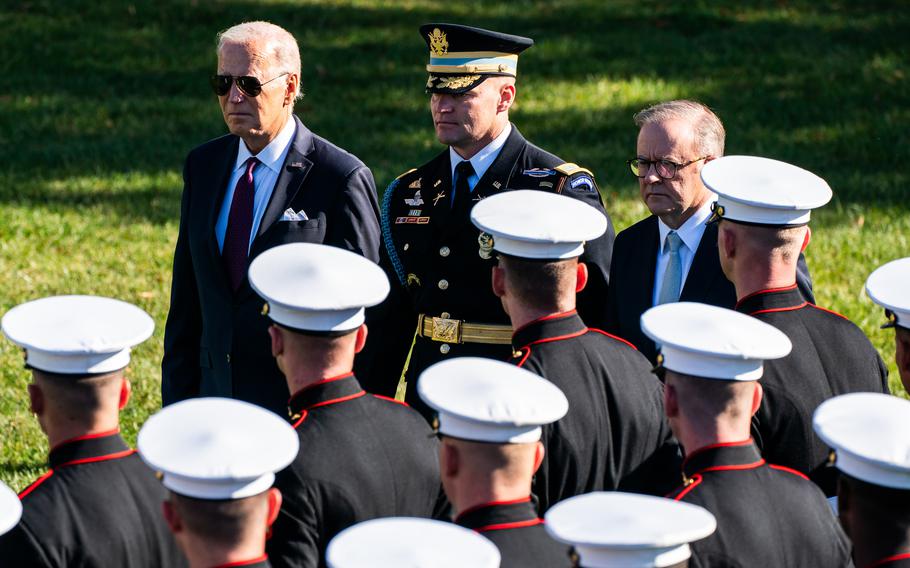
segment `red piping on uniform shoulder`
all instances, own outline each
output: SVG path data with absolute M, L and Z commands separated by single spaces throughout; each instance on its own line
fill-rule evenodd
M 674 498 L 672 498 L 676 501 L 681 501 L 687 494 L 693 490 L 702 483 L 703 477 L 699 474 L 695 474 L 692 478 L 692 483 L 687 486 Z
M 31 483 L 26 489 L 19 493 L 20 500 L 24 498 L 40 485 L 54 474 L 54 470 L 51 469 Z
M 745 296 L 737 301 L 735 307 L 737 307 L 743 302 L 753 297 L 764 294 L 778 292 L 789 291 L 794 289 L 798 286 L 795 281 L 792 285 L 784 287 L 764 289 L 753 292 Z
M 874 568 L 885 565 L 892 562 L 899 560 L 910 559 L 910 552 L 895 555 L 879 560 L 868 566 L 867 568 Z
M 521 326 L 517 329 L 513 331 L 513 336 L 523 330 L 530 326 L 539 322 L 545 321 L 553 319 L 558 319 L 577 314 L 577 309 L 573 309 L 567 311 L 548 315 L 538 318 L 527 323 Z
M 801 309 L 805 307 L 810 304 L 805 301 L 798 305 L 794 306 L 778 308 L 772 308 L 754 311 L 749 313 L 750 316 L 754 316 L 759 314 L 779 312 L 792 311 Z
M 590 331 L 599 333 L 611 338 L 619 341 L 638 351 L 637 347 L 627 340 L 620 337 L 599 329 L 595 328 L 588 328 Z
M 532 345 L 534 345 L 558 341 L 574 338 L 583 335 L 589 331 L 587 327 L 579 331 L 564 335 L 540 339 L 527 344 L 522 348 L 526 348 Z
M 308 415 L 308 411 L 307 410 L 303 410 L 300 417 L 297 421 L 293 423 L 292 427 L 296 429 L 298 427 L 305 421 Z
M 513 500 L 485 502 L 468 508 L 457 515 L 455 520 L 457 520 L 470 513 L 485 508 L 496 506 L 500 506 L 517 504 L 521 503 L 530 502 L 531 498 L 530 496 Z
M 111 436 L 119 433 L 120 431 L 119 427 L 108 431 L 88 434 L 67 439 L 56 444 L 51 450 L 51 452 L 65 445 L 73 442 L 99 438 Z
M 325 406 L 338 403 L 347 401 L 359 398 L 367 394 L 366 391 L 361 390 L 360 392 L 350 395 L 334 399 L 323 401 L 312 405 L 308 407 L 308 410 L 311 409 Z
M 349 372 L 344 374 L 323 379 L 311 384 L 304 387 L 292 394 L 289 400 L 293 400 L 296 396 L 305 391 L 320 385 L 331 382 L 339 380 L 353 376 L 354 372 Z
M 825 312 L 832 314 L 841 318 L 849 321 L 849 319 L 845 316 L 839 313 L 829 309 L 821 307 L 817 305 L 812 304 L 812 307 L 816 308 Z
M 699 473 L 722 471 L 730 471 L 752 469 L 759 467 L 767 462 L 763 459 L 757 461 L 749 464 L 742 464 L 718 466 L 712 466 L 699 470 Z
M 539 518 L 521 521 L 488 525 L 473 529 L 474 531 L 479 533 L 498 530 L 502 530 L 520 528 L 544 524 L 544 520 Z
M 408 406 L 410 405 L 403 401 L 398 400 L 394 398 L 382 395 L 375 394 L 371 395 L 379 399 L 396 403 L 404 406 L 406 407 L 410 407 Z
M 263 562 L 267 560 L 267 556 L 268 555 L 264 554 L 257 558 L 248 560 L 232 562 L 215 566 L 212 568 L 228 568 L 241 566 L 245 566 L 249 565 Z
M 517 364 L 518 367 L 522 367 L 526 362 L 529 357 L 531 350 L 530 346 L 527 346 L 518 351 L 524 350 L 525 352 L 524 356 L 522 358 Z
M 794 469 L 784 466 L 769 464 L 769 467 L 773 469 L 788 472 L 792 474 L 796 475 L 806 480 L 809 480 L 808 476 Z
M 58 470 L 64 467 L 76 465 L 106 461 L 122 458 L 136 453 L 135 448 L 105 455 L 79 459 L 74 460 L 60 464 L 57 468 Z

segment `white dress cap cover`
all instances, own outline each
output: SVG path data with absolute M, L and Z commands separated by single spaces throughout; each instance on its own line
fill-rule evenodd
M 725 380 L 752 381 L 758 380 L 763 375 L 763 361 L 785 357 L 792 350 L 792 343 L 784 333 L 774 327 L 755 318 L 732 310 L 695 302 L 679 302 L 659 305 L 648 310 L 641 317 L 641 326 L 644 333 L 658 344 L 666 368 L 676 372 L 702 378 Z
M 767 158 L 751 156 L 725 156 L 706 163 L 702 169 L 701 176 L 703 183 L 718 195 L 717 213 L 725 219 L 770 226 L 792 226 L 803 225 L 809 222 L 812 209 L 818 208 L 829 202 L 833 193 L 825 180 L 809 171 L 787 163 Z
M 608 220 L 603 214 L 584 202 L 562 195 L 533 190 L 512 190 L 488 197 L 477 203 L 471 210 L 471 219 L 475 226 L 493 237 L 493 248 L 500 253 L 521 258 L 557 260 L 578 257 L 584 252 L 584 242 L 600 237 L 607 230 Z
M 43 298 L 15 306 L 4 315 L 0 324 L 5 335 L 14 343 L 25 349 L 28 366 L 47 372 L 62 374 L 99 374 L 112 372 L 126 367 L 130 360 L 130 348 L 150 338 L 154 329 L 154 321 L 145 311 L 129 303 L 105 297 L 76 295 Z
M 179 495 L 210 500 L 238 499 L 259 494 L 269 489 L 274 481 L 274 473 L 289 465 L 298 452 L 299 442 L 297 434 L 287 421 L 272 412 L 242 401 L 223 398 L 195 398 L 167 406 L 148 419 L 138 435 L 137 445 L 140 456 L 152 468 L 163 473 L 163 485 Z
M 390 286 L 384 271 L 375 263 L 355 253 L 331 246 L 306 243 L 293 243 L 268 249 L 253 260 L 249 269 L 249 281 L 254 290 L 269 303 L 269 317 L 277 323 L 298 330 L 324 332 L 354 330 L 364 322 L 364 308 L 379 304 L 389 294 Z
M 460 357 L 436 363 L 421 373 L 418 382 L 418 393 L 429 406 L 438 412 L 440 434 L 462 439 L 494 443 L 531 443 L 540 439 L 543 425 L 557 421 L 568 412 L 568 402 L 561 390 L 552 383 L 531 372 L 501 361 L 474 357 Z
M 893 396 L 877 393 L 852 393 L 831 398 L 818 406 L 813 417 L 814 430 L 822 440 L 836 451 L 836 468 L 853 477 L 869 483 L 895 489 L 910 490 L 910 401 Z
M 580 566 L 584 568 L 609 568 L 666 567 L 682 562 L 692 555 L 688 544 L 711 535 L 716 530 L 716 518 L 703 507 L 664 498 L 619 492 L 594 492 L 570 498 L 554 505 L 545 515 L 545 526 L 549 534 L 559 541 L 573 546 L 580 559 Z
M 365 521 L 347 528 L 332 539 L 326 551 L 327 565 L 333 568 L 499 568 L 501 558 L 499 550 L 491 541 L 473 531 L 450 523 L 426 519 L 399 517 L 392 517 Z
M 0 481 L 0 535 L 4 534 L 16 526 L 21 517 L 22 509 L 21 501 L 16 493 L 4 483 Z
M 910 257 L 889 262 L 875 270 L 868 278 L 866 284 L 866 292 L 875 303 L 891 311 L 894 315 L 896 325 L 910 330 Z

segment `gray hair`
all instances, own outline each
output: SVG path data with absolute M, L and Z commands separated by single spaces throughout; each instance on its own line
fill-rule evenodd
M 217 41 L 216 55 L 220 53 L 226 43 L 248 44 L 258 41 L 267 41 L 266 53 L 270 52 L 272 65 L 281 73 L 292 73 L 298 77 L 297 90 L 295 94 L 295 99 L 303 98 L 300 87 L 301 65 L 301 59 L 298 45 L 293 35 L 279 26 L 265 21 L 243 22 L 216 34 Z M 263 78 L 267 80 L 271 78 Z
M 636 125 L 641 128 L 646 125 L 676 119 L 686 121 L 691 124 L 695 133 L 696 151 L 702 155 L 718 157 L 723 156 L 725 139 L 725 130 L 718 116 L 708 107 L 698 102 L 690 100 L 674 100 L 656 104 L 640 111 L 634 115 L 633 119 Z

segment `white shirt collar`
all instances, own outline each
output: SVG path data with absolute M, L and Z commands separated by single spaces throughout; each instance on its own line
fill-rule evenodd
M 705 231 L 706 223 L 712 212 L 712 205 L 716 200 L 716 196 L 707 202 L 701 207 L 686 221 L 675 231 L 689 250 L 695 252 Z M 664 250 L 667 235 L 672 229 L 667 226 L 663 221 L 658 218 L 659 234 L 659 241 L 660 251 Z
M 296 122 L 291 115 L 288 119 L 277 136 L 262 150 L 255 156 L 264 165 L 273 171 L 279 174 L 286 154 L 286 150 L 290 144 L 296 130 Z M 243 167 L 246 161 L 253 156 L 250 152 L 245 143 L 241 140 L 239 144 L 239 148 L 234 170 Z
M 512 127 L 508 122 L 506 126 L 498 136 L 486 146 L 478 152 L 469 160 L 478 178 L 482 178 L 487 170 L 496 158 L 511 133 Z M 449 147 L 452 178 L 454 179 L 455 171 L 455 167 L 464 160 L 452 147 Z

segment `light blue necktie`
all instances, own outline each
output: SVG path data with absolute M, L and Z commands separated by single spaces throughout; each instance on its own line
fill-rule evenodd
M 666 236 L 665 250 L 669 250 L 669 256 L 667 265 L 663 278 L 657 302 L 658 305 L 668 303 L 677 302 L 681 293 L 682 275 L 682 265 L 680 251 L 682 241 L 679 236 L 675 231 L 670 231 Z

